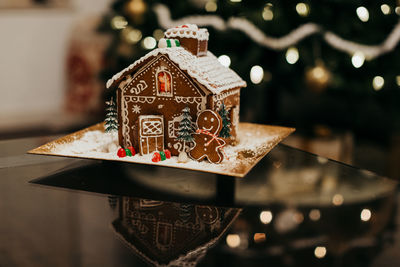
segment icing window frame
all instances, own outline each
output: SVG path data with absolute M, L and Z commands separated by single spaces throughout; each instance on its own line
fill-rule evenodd
M 155 75 L 156 82 L 156 86 L 157 96 L 173 97 L 173 81 L 172 76 L 170 72 L 164 69 L 162 70 L 158 70 Z M 164 81 L 160 80 L 164 77 L 167 77 L 167 81 L 166 82 L 164 78 Z

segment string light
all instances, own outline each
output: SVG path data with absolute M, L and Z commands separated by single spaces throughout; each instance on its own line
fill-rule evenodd
M 155 13 L 162 28 L 170 28 L 188 21 L 195 22 L 200 25 L 213 27 L 218 30 L 224 30 L 231 29 L 240 31 L 245 34 L 256 43 L 264 47 L 274 50 L 281 50 L 300 42 L 309 36 L 320 34 L 323 36 L 322 40 L 335 49 L 346 53 L 353 54 L 358 50 L 362 51 L 369 60 L 379 57 L 394 50 L 400 41 L 397 37 L 400 32 L 400 26 L 399 22 L 379 45 L 369 45 L 347 40 L 336 34 L 330 31 L 324 30 L 324 26 L 313 23 L 307 23 L 300 25 L 291 31 L 286 35 L 277 38 L 267 35 L 257 26 L 245 18 L 233 16 L 226 21 L 220 16 L 197 15 L 184 17 L 176 20 L 171 19 L 171 13 L 168 7 L 162 4 L 157 4 L 154 8 Z M 199 1 L 204 3 L 205 0 Z M 400 15 L 400 6 L 399 13 Z
M 293 215 L 293 219 L 295 223 L 299 224 L 303 222 L 304 218 L 303 214 L 300 212 L 295 212 Z
M 263 68 L 260 66 L 256 65 L 252 67 L 250 71 L 250 79 L 252 83 L 257 84 L 261 83 L 262 79 L 263 81 L 264 73 Z
M 356 9 L 356 11 L 357 15 L 362 22 L 367 22 L 369 19 L 369 13 L 367 9 L 365 7 L 361 6 Z
M 218 57 L 218 60 L 223 66 L 228 67 L 230 66 L 231 62 L 231 60 L 229 56 L 226 55 L 222 55 Z
M 320 164 L 326 164 L 329 160 L 327 158 L 320 156 L 319 157 L 318 155 L 317 160 Z
M 157 41 L 164 37 L 164 31 L 160 29 L 157 29 L 153 31 L 153 36 Z
M 353 65 L 355 68 L 359 68 L 364 64 L 365 58 L 364 54 L 362 52 L 358 51 L 354 53 L 351 60 Z
M 212 0 L 208 1 L 205 5 L 205 10 L 208 12 L 215 12 L 217 9 L 217 5 L 215 1 Z
M 265 241 L 266 239 L 266 234 L 264 233 L 255 233 L 253 237 L 255 243 L 260 243 Z
M 323 258 L 325 257 L 327 252 L 326 247 L 321 246 L 317 246 L 314 251 L 314 253 L 315 257 L 319 258 Z
M 240 236 L 236 234 L 228 234 L 226 238 L 226 242 L 228 246 L 232 248 L 236 248 L 239 247 L 240 243 L 241 243 Z
M 268 224 L 272 221 L 273 217 L 272 212 L 270 211 L 262 211 L 260 214 L 260 221 L 264 224 Z
M 391 7 L 388 5 L 386 4 L 382 4 L 384 5 L 380 5 L 382 6 L 380 7 L 383 14 L 387 15 L 391 13 Z
M 396 76 L 396 82 L 399 87 L 400 85 L 400 75 Z
M 321 92 L 327 87 L 328 87 L 331 81 L 332 77 L 331 73 L 326 67 L 322 60 L 316 60 L 316 64 L 314 67 L 306 69 L 305 78 L 306 83 L 309 88 L 315 92 Z
M 299 57 L 299 53 L 297 48 L 295 47 L 289 47 L 286 53 L 286 59 L 289 64 L 294 64 L 298 61 Z
M 344 200 L 343 196 L 340 194 L 335 194 L 332 199 L 332 203 L 336 206 L 339 206 L 343 204 Z
M 317 209 L 312 209 L 309 213 L 309 218 L 313 221 L 318 221 L 320 219 L 321 215 L 320 211 Z
M 145 49 L 151 49 L 155 48 L 157 43 L 156 39 L 150 36 L 149 36 L 145 38 L 144 37 L 142 44 Z
M 378 91 L 382 89 L 384 85 L 384 78 L 380 76 L 376 76 L 373 78 L 372 85 L 375 91 Z
M 122 30 L 121 34 L 127 43 L 134 44 L 135 44 L 141 40 L 142 36 L 141 30 L 135 29 L 129 26 Z
M 400 15 L 400 7 L 399 6 L 395 8 L 395 13 L 398 15 Z
M 230 0 L 230 1 L 235 3 L 243 1 L 241 0 Z
M 266 21 L 271 21 L 273 19 L 274 15 L 272 9 L 273 5 L 271 3 L 267 3 L 264 8 L 262 14 L 263 19 Z
M 309 6 L 305 3 L 304 3 L 301 2 L 296 5 L 296 11 L 300 16 L 304 17 L 308 16 L 308 15 L 310 11 Z
M 111 22 L 111 26 L 112 28 L 117 30 L 124 29 L 128 24 L 127 20 L 122 16 L 116 16 L 112 18 Z
M 363 209 L 361 212 L 360 216 L 361 220 L 365 222 L 370 220 L 370 219 L 372 215 L 371 211 L 368 209 Z
M 147 7 L 146 3 L 142 0 L 131 0 L 125 4 L 125 10 L 128 11 L 129 14 L 132 15 L 133 19 L 138 16 L 140 16 L 146 11 Z

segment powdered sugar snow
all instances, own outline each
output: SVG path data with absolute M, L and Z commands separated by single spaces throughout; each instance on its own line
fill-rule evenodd
M 199 162 L 192 160 L 185 163 L 178 162 L 178 157 L 173 156 L 169 159 L 155 163 L 151 161 L 152 154 L 142 156 L 138 154 L 132 157 L 128 157 L 118 158 L 117 153 L 119 148 L 118 139 L 118 135 L 116 132 L 110 133 L 105 133 L 103 129 L 90 130 L 78 135 L 74 135 L 67 141 L 57 143 L 48 147 L 52 150 L 47 153 L 49 154 L 74 157 L 109 160 L 174 167 L 237 176 L 243 176 L 257 163 L 259 159 L 267 154 L 272 148 L 293 131 L 293 129 L 282 127 L 269 126 L 253 124 L 245 124 L 241 123 L 238 132 L 238 143 L 234 146 L 227 146 L 223 149 L 228 157 L 220 164 L 212 164 L 205 160 Z

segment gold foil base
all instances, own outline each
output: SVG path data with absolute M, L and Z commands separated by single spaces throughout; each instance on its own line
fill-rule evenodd
M 80 139 L 86 133 L 92 131 L 104 131 L 104 124 L 100 123 L 68 135 L 29 151 L 27 153 L 34 154 L 58 156 L 77 158 L 118 161 L 169 167 L 219 174 L 238 177 L 243 177 L 270 151 L 278 144 L 295 130 L 294 128 L 247 123 L 240 123 L 238 131 L 238 142 L 236 146 L 228 146 L 225 149 L 230 159 L 225 159 L 221 164 L 213 164 L 205 161 L 199 162 L 192 161 L 188 163 L 177 163 L 176 160 L 167 160 L 155 163 L 151 161 L 151 157 L 147 160 L 143 162 L 143 156 L 139 156 L 119 158 L 116 156 L 117 150 L 114 154 L 107 156 L 103 155 L 99 156 L 91 154 L 90 155 L 83 153 L 78 154 L 70 152 L 68 153 L 58 152 L 58 147 L 67 145 Z

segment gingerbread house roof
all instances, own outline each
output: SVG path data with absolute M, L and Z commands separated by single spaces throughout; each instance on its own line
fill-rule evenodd
M 218 94 L 224 91 L 235 88 L 246 86 L 246 82 L 239 77 L 233 70 L 228 67 L 223 66 L 213 54 L 208 51 L 206 56 L 199 57 L 195 56 L 188 51 L 181 47 L 173 47 L 171 48 L 159 48 L 155 49 L 139 59 L 129 66 L 109 79 L 107 83 L 107 88 L 114 87 L 125 75 L 134 71 L 141 66 L 144 61 L 162 54 L 166 55 L 172 61 L 179 66 L 179 68 L 185 71 L 193 78 L 214 94 Z

